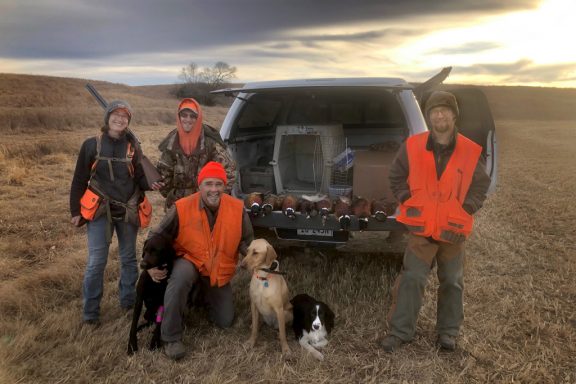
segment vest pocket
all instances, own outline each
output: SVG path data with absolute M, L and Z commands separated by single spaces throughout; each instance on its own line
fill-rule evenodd
M 140 222 L 140 228 L 144 228 L 148 227 L 151 221 L 152 217 L 152 207 L 149 201 L 145 195 L 141 203 L 139 203 L 138 207 L 138 211 Z
M 418 196 L 412 196 L 400 205 L 400 214 L 398 218 L 400 222 L 406 225 L 407 229 L 412 232 L 419 233 L 424 232 L 425 227 L 424 204 Z
M 94 219 L 100 205 L 102 198 L 94 192 L 91 189 L 87 188 L 80 201 L 80 212 L 82 217 L 87 220 L 90 221 Z
M 439 237 L 443 240 L 452 243 L 458 243 L 464 241 L 469 234 L 471 233 L 473 224 L 473 217 L 466 212 L 456 200 L 451 200 L 445 204 L 439 207 L 440 212 L 445 212 L 445 214 L 440 216 L 439 228 L 440 230 Z

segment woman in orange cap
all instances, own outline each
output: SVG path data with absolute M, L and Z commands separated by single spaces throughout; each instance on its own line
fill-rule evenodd
M 198 102 L 191 98 L 185 98 L 179 104 L 177 116 L 177 126 L 175 130 L 171 131 L 158 147 L 162 154 L 156 167 L 163 177 L 164 186 L 160 191 L 166 199 L 165 205 L 166 209 L 172 206 L 175 201 L 198 191 L 197 177 L 200 169 L 211 160 L 221 163 L 226 171 L 228 182 L 226 190 L 229 194 L 236 180 L 236 165 L 228 152 L 226 144 L 222 140 L 218 131 L 203 123 L 202 110 Z

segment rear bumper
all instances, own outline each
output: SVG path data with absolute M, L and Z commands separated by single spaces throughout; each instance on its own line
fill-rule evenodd
M 304 215 L 297 213 L 294 219 L 289 218 L 280 211 L 275 211 L 268 215 L 263 215 L 251 216 L 252 226 L 274 230 L 280 239 L 325 243 L 343 244 L 347 242 L 349 232 L 362 231 L 407 231 L 404 225 L 396 221 L 395 217 L 388 217 L 385 221 L 380 221 L 373 217 L 368 217 L 367 220 L 361 220 L 356 216 L 350 215 L 350 224 L 344 229 L 335 215 L 331 214 L 327 216 L 324 223 L 320 215 L 308 218 Z M 332 231 L 332 236 L 309 234 L 311 235 L 301 235 L 297 233 L 298 229 L 314 230 L 318 233 L 324 233 L 327 231 Z

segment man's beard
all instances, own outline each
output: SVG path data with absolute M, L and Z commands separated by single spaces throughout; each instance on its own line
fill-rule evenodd
M 432 126 L 432 131 L 440 134 L 448 132 L 452 130 L 453 130 L 452 125 L 450 122 L 441 122 L 433 125 Z

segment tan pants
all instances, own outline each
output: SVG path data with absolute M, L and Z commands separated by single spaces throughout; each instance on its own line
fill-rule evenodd
M 414 337 L 417 319 L 422 303 L 422 299 L 430 271 L 435 260 L 437 264 L 437 273 L 439 281 L 436 330 L 438 334 L 446 334 L 452 336 L 457 336 L 463 319 L 463 292 L 464 242 L 458 244 L 430 241 L 426 238 L 410 234 L 407 247 L 404 255 L 402 271 L 395 282 L 392 294 L 392 305 L 388 315 L 389 333 L 398 337 L 404 341 L 409 341 Z

